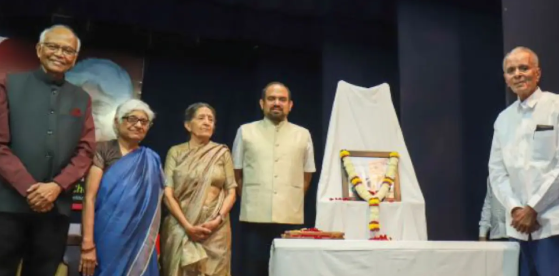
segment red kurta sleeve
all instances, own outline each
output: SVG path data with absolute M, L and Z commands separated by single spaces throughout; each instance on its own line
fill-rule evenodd
M 13 154 L 8 145 L 11 142 L 9 122 L 9 110 L 6 87 L 6 75 L 0 77 L 0 177 L 6 182 L 17 190 L 22 196 L 26 197 L 28 188 L 37 182 L 29 173 L 19 158 Z

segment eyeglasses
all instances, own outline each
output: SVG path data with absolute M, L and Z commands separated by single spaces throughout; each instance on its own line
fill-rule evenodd
M 150 126 L 154 123 L 153 122 L 147 119 L 141 119 L 135 116 L 125 116 L 121 118 L 125 120 L 129 123 L 133 125 L 137 124 L 139 121 L 142 126 Z
M 48 50 L 54 52 L 58 52 L 60 49 L 64 55 L 67 56 L 72 56 L 78 53 L 77 52 L 76 50 L 72 48 L 67 46 L 63 46 L 53 43 L 42 43 Z

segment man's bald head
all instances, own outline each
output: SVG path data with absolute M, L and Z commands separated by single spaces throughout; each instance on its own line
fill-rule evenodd
M 72 36 L 76 39 L 76 44 L 75 48 L 77 52 L 79 52 L 81 47 L 81 42 L 79 38 L 76 34 L 70 27 L 63 25 L 54 25 L 42 31 L 39 38 L 39 43 L 44 43 L 48 35 L 52 33 L 63 35 Z
M 503 64 L 504 77 L 507 85 L 519 98 L 522 102 L 529 97 L 538 89 L 538 85 L 541 77 L 541 70 L 539 66 L 539 60 L 535 52 L 528 48 L 524 47 L 517 47 L 507 54 L 504 59 Z
M 529 48 L 521 46 L 517 47 L 516 47 L 512 50 L 506 54 L 503 60 L 503 71 L 505 71 L 506 63 L 508 58 L 513 55 L 515 54 L 522 53 L 526 53 L 530 55 L 530 58 L 532 63 L 534 67 L 538 67 L 539 69 L 539 59 L 537 55 L 534 51 Z
M 80 41 L 76 34 L 69 27 L 61 25 L 55 25 L 43 31 L 40 36 L 39 41 L 36 47 L 38 57 L 45 72 L 60 78 L 75 65 L 81 45 Z

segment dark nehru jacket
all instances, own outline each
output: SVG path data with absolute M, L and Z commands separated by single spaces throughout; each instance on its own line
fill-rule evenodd
M 89 95 L 82 89 L 63 80 L 56 80 L 41 69 L 30 72 L 13 74 L 0 78 L 0 212 L 19 213 L 33 213 L 26 200 L 28 188 L 38 182 L 55 182 L 64 189 L 59 196 L 52 212 L 69 215 L 71 211 L 71 198 L 74 185 L 82 178 L 91 165 L 95 144 L 95 130 L 91 110 L 91 101 Z

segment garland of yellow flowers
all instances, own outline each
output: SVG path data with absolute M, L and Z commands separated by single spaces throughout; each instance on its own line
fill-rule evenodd
M 399 158 L 399 154 L 396 152 L 391 152 L 387 170 L 379 191 L 373 195 L 369 191 L 365 186 L 356 171 L 349 157 L 350 156 L 350 152 L 346 150 L 341 150 L 340 155 L 344 167 L 349 177 L 348 177 L 359 197 L 370 204 L 370 216 L 369 229 L 373 238 L 380 231 L 379 214 L 379 204 L 384 199 L 390 188 L 394 184 Z

